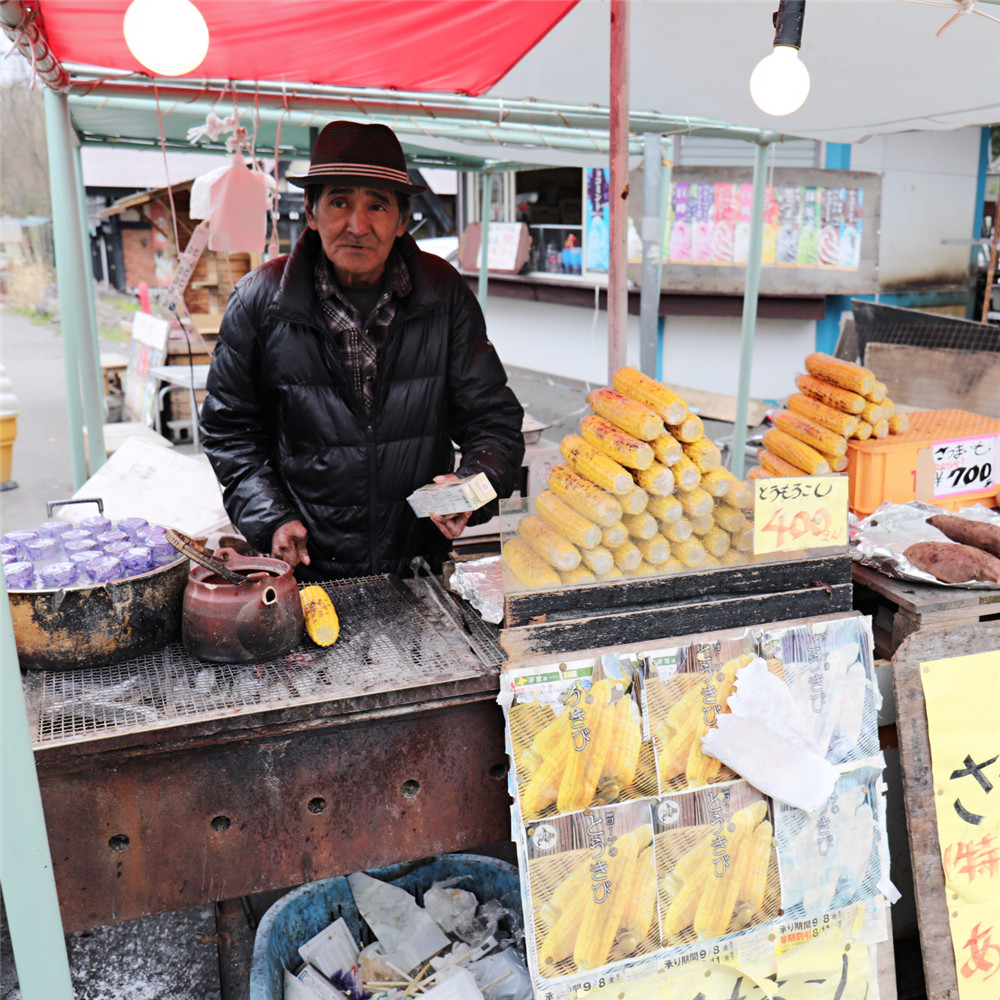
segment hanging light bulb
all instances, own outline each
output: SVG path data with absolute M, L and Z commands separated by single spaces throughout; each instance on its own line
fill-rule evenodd
M 124 16 L 123 25 L 124 38 L 131 53 L 141 64 L 156 76 L 172 77 L 187 74 L 199 66 L 206 56 L 209 45 L 208 27 L 202 14 L 191 0 L 132 0 Z
M 773 116 L 787 115 L 801 107 L 809 93 L 810 81 L 808 70 L 798 57 L 804 17 L 805 0 L 779 0 L 779 10 L 773 14 L 775 33 L 773 52 L 756 65 L 750 77 L 750 90 L 753 101 L 764 112 Z

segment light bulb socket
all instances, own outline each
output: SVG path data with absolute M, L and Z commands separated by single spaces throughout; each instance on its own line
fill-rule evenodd
M 772 19 L 775 29 L 774 45 L 788 46 L 796 49 L 800 49 L 804 20 L 805 0 L 779 0 L 778 10 L 773 14 Z

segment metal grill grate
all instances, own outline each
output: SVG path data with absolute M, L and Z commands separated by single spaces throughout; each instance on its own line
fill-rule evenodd
M 339 642 L 323 650 L 308 643 L 277 659 L 254 664 L 210 664 L 192 657 L 180 644 L 102 668 L 39 672 L 34 675 L 36 713 L 35 746 L 68 743 L 254 711 L 332 700 L 394 688 L 408 680 L 423 683 L 496 666 L 504 659 L 495 637 L 480 623 L 478 628 L 466 617 L 469 634 L 457 634 L 452 616 L 435 607 L 409 599 L 389 577 L 374 576 L 324 584 L 342 620 Z

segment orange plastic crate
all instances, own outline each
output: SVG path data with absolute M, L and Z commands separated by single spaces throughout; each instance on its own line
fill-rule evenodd
M 916 499 L 917 457 L 919 452 L 935 443 L 971 437 L 1000 434 L 1000 420 L 960 410 L 936 410 L 907 414 L 911 426 L 905 433 L 891 435 L 886 439 L 848 442 L 849 506 L 857 516 L 867 516 L 885 501 L 903 504 Z M 962 494 L 923 499 L 951 512 L 976 503 L 997 507 L 997 488 L 994 484 L 988 489 Z

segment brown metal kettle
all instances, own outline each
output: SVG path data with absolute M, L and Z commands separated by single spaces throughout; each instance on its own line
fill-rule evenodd
M 302 640 L 303 614 L 297 582 L 288 563 L 272 558 L 244 556 L 229 548 L 219 548 L 211 558 L 192 566 L 183 598 L 182 639 L 185 648 L 197 658 L 213 662 L 238 663 L 261 661 L 277 657 L 291 650 Z M 212 567 L 212 558 L 222 566 Z

